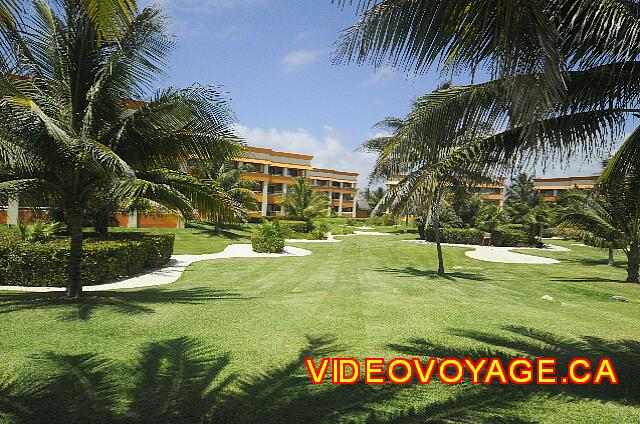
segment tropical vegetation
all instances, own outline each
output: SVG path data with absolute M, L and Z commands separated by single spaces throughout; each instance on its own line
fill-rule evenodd
M 90 216 L 104 223 L 105 212 L 132 206 L 142 199 L 162 205 L 188 218 L 197 214 L 212 217 L 242 218 L 244 210 L 218 183 L 198 179 L 186 173 L 185 162 L 192 158 L 228 160 L 242 152 L 243 146 L 232 128 L 233 118 L 224 98 L 214 87 L 194 86 L 184 89 L 169 88 L 150 94 L 148 89 L 161 73 L 175 41 L 166 34 L 165 18 L 161 9 L 152 6 L 135 14 L 128 23 L 106 37 L 94 21 L 93 2 L 72 1 L 51 5 L 42 0 L 34 0 L 27 16 L 4 29 L 7 47 L 4 51 L 0 81 L 0 159 L 3 165 L 0 180 L 0 195 L 52 206 L 60 210 L 71 240 L 69 261 L 67 295 L 78 296 L 82 293 L 81 269 L 84 238 L 82 228 Z
M 287 192 L 283 197 L 281 204 L 285 214 L 288 218 L 304 220 L 310 220 L 325 214 L 330 206 L 330 201 L 328 197 L 324 192 L 312 190 L 311 180 L 306 178 L 296 178 L 293 184 L 288 186 Z
M 636 283 L 640 282 L 639 276 L 640 264 L 640 174 L 636 172 L 601 191 L 596 191 L 592 193 L 576 190 L 566 196 L 563 209 L 559 212 L 558 225 L 565 235 L 581 240 L 589 245 L 609 250 L 609 264 L 613 264 L 613 249 L 622 249 L 626 254 L 628 261 L 627 272 L 627 281 Z
M 627 118 L 638 112 L 637 56 L 640 51 L 640 10 L 634 2 L 565 0 L 557 2 L 495 2 L 450 0 L 439 2 L 420 1 L 408 2 L 387 0 L 373 1 L 357 1 L 362 17 L 354 26 L 344 31 L 337 43 L 333 58 L 337 63 L 370 62 L 377 66 L 388 65 L 420 73 L 438 62 L 449 75 L 468 70 L 473 76 L 480 68 L 489 69 L 491 81 L 460 86 L 445 85 L 441 88 L 418 99 L 402 135 L 410 146 L 420 146 L 426 138 L 460 147 L 445 160 L 427 163 L 413 170 L 413 177 L 399 184 L 422 188 L 425 199 L 433 204 L 437 202 L 438 180 L 459 168 L 500 171 L 537 161 L 566 160 L 579 152 L 597 157 L 621 134 Z M 604 184 L 626 178 L 640 164 L 640 131 L 638 126 L 627 138 L 603 172 L 601 179 Z M 527 216 L 529 228 L 541 230 L 547 219 L 541 209 Z M 458 142 L 461 130 L 471 135 L 462 145 Z

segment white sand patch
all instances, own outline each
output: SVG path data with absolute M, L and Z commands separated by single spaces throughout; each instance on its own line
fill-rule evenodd
M 298 257 L 311 255 L 311 251 L 296 247 L 286 246 L 283 252 L 273 254 L 253 252 L 251 244 L 234 244 L 226 247 L 223 252 L 215 254 L 191 255 L 173 255 L 168 266 L 136 277 L 130 278 L 114 283 L 83 287 L 83 291 L 99 291 L 140 288 L 165 285 L 170 284 L 178 280 L 186 268 L 193 263 L 202 261 L 232 258 L 265 258 Z M 0 286 L 0 291 L 18 291 L 43 293 L 48 292 L 64 292 L 66 288 L 51 287 Z
M 589 247 L 585 244 L 577 243 L 572 243 L 572 246 L 587 247 Z
M 356 227 L 357 229 L 362 230 L 373 230 L 376 228 L 367 226 L 363 226 L 361 227 Z
M 555 259 L 536 256 L 514 252 L 511 250 L 549 251 L 566 252 L 571 250 L 560 246 L 547 245 L 543 248 L 527 248 L 505 247 L 481 246 L 476 245 L 450 244 L 443 243 L 442 246 L 460 247 L 474 250 L 465 251 L 465 255 L 471 258 L 487 262 L 502 263 L 527 264 L 555 264 L 561 262 Z M 408 242 L 420 244 L 434 244 L 421 240 L 404 240 Z

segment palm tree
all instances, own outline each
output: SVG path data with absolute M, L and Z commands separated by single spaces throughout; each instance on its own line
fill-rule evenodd
M 112 40 L 118 38 L 118 35 L 127 28 L 138 11 L 136 0 L 88 0 L 86 1 L 77 1 L 76 7 L 81 7 L 85 9 L 86 13 L 92 21 L 95 28 L 99 36 L 107 40 Z M 12 26 L 15 25 L 15 19 L 22 11 L 22 0 L 0 0 L 0 27 Z
M 337 44 L 334 57 L 337 63 L 371 62 L 377 66 L 386 64 L 422 72 L 439 60 L 446 72 L 471 71 L 472 76 L 479 67 L 487 67 L 495 81 L 458 87 L 446 87 L 424 97 L 413 121 L 423 134 L 428 129 L 433 138 L 448 137 L 461 127 L 473 132 L 487 124 L 497 131 L 471 143 L 439 167 L 453 167 L 475 156 L 480 167 L 488 156 L 494 164 L 497 158 L 520 166 L 525 159 L 571 158 L 578 150 L 596 155 L 616 136 L 622 134 L 625 117 L 638 112 L 640 66 L 636 59 L 640 50 L 640 7 L 634 2 L 623 0 L 564 0 L 555 2 L 458 0 L 430 1 L 364 0 L 357 2 L 363 13 L 358 23 L 343 33 Z M 603 174 L 603 180 L 615 180 L 640 163 L 640 126 L 624 143 Z
M 311 189 L 311 180 L 304 178 L 296 178 L 293 185 L 290 185 L 286 194 L 283 198 L 281 205 L 284 209 L 286 215 L 292 218 L 304 220 L 310 220 L 326 212 L 330 205 L 329 197 L 321 191 L 315 191 Z
M 364 194 L 366 198 L 368 203 L 373 207 L 375 207 L 380 201 L 384 196 L 386 190 L 382 187 L 378 187 L 372 190 L 370 187 L 367 187 Z
M 127 206 L 142 198 L 159 203 L 190 218 L 196 211 L 216 216 L 237 216 L 243 214 L 242 208 L 217 184 L 200 180 L 184 172 L 184 165 L 188 158 L 217 159 L 235 157 L 244 149 L 231 129 L 232 118 L 223 98 L 214 88 L 194 86 L 187 89 L 169 89 L 158 92 L 145 101 L 128 100 L 143 98 L 173 46 L 173 40 L 165 35 L 165 21 L 161 10 L 154 7 L 142 10 L 113 41 L 105 40 L 92 22 L 90 12 L 81 3 L 69 2 L 55 10 L 42 0 L 34 0 L 28 26 L 20 22 L 6 30 L 11 47 L 6 63 L 11 65 L 11 71 L 0 75 L 0 159 L 4 166 L 0 181 L 0 195 L 25 198 L 59 207 L 63 211 L 71 241 L 67 295 L 78 296 L 82 293 L 81 275 L 84 215 L 97 203 Z
M 196 161 L 191 168 L 191 174 L 205 180 L 212 181 L 223 189 L 236 203 L 240 205 L 247 211 L 257 211 L 258 205 L 255 193 L 259 187 L 259 183 L 255 181 L 242 179 L 242 176 L 247 173 L 254 172 L 255 168 L 253 165 L 246 163 L 238 167 L 234 162 L 225 162 L 221 164 L 215 161 Z M 216 221 L 217 224 L 222 222 Z
M 475 172 L 468 167 L 458 166 L 427 180 L 423 179 L 423 174 L 430 172 L 431 168 L 448 159 L 469 142 L 469 137 L 474 135 L 460 129 L 454 138 L 432 138 L 428 133 L 414 134 L 414 137 L 407 137 L 407 128 L 413 126 L 413 112 L 405 119 L 389 118 L 377 125 L 393 129 L 392 134 L 367 141 L 360 146 L 361 150 L 376 153 L 378 157 L 370 178 L 374 181 L 387 178 L 392 175 L 406 175 L 397 185 L 389 188 L 373 212 L 388 209 L 393 212 L 402 212 L 409 209 L 424 211 L 426 220 L 430 220 L 433 226 L 438 258 L 438 275 L 445 275 L 443 254 L 440 239 L 440 225 L 441 209 L 446 203 L 447 193 L 468 190 L 476 184 L 491 181 L 485 173 Z
M 613 249 L 624 249 L 628 259 L 628 282 L 639 283 L 640 253 L 640 172 L 634 171 L 618 181 L 615 186 L 606 186 L 602 192 L 589 194 L 583 191 L 575 191 L 566 197 L 566 205 L 560 213 L 558 221 L 560 229 L 568 235 L 582 240 L 587 244 L 600 248 Z

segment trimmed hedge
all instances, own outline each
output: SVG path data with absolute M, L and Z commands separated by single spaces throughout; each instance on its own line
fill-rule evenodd
M 88 237 L 84 242 L 82 277 L 85 286 L 107 283 L 113 280 L 137 275 L 148 269 L 158 268 L 168 263 L 173 252 L 174 234 L 124 233 L 114 233 L 104 240 Z M 70 249 L 70 242 L 68 238 L 60 238 L 47 242 L 25 242 L 18 234 L 1 234 L 0 239 L 0 284 L 39 287 L 43 286 L 64 287 L 67 283 L 67 274 Z
M 261 253 L 278 253 L 284 250 L 284 234 L 280 225 L 279 221 L 266 221 L 259 225 L 251 238 L 252 248 L 254 252 Z
M 484 234 L 483 230 L 473 229 L 445 228 L 440 228 L 440 241 L 443 243 L 468 244 L 473 245 L 481 245 L 484 239 Z M 433 227 L 429 227 L 425 229 L 426 241 L 435 241 L 435 232 Z
M 492 231 L 492 245 L 500 247 L 525 247 L 529 245 L 528 237 L 524 230 L 521 229 L 511 228 L 505 226 L 501 226 Z
M 311 233 L 314 229 L 314 225 L 312 221 L 299 221 L 279 220 L 280 224 L 283 230 L 286 231 L 288 230 L 295 233 Z

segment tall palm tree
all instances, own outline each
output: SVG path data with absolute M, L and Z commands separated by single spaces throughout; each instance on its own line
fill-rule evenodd
M 587 244 L 600 248 L 613 249 L 624 249 L 628 259 L 628 276 L 627 281 L 636 283 L 640 282 L 639 278 L 640 258 L 640 172 L 635 171 L 618 180 L 616 186 L 609 186 L 602 192 L 588 193 L 581 191 L 575 191 L 566 197 L 566 205 L 559 214 L 558 225 L 566 234 L 581 239 Z
M 231 129 L 232 118 L 222 96 L 212 87 L 195 87 L 163 90 L 141 102 L 129 99 L 143 99 L 151 84 L 160 72 L 174 41 L 165 35 L 165 21 L 161 10 L 154 7 L 143 10 L 111 41 L 104 39 L 92 21 L 90 12 L 80 2 L 68 1 L 55 10 L 43 0 L 34 0 L 28 25 L 20 22 L 7 30 L 11 56 L 5 61 L 12 69 L 0 75 L 0 160 L 4 166 L 0 181 L 0 195 L 25 198 L 59 207 L 63 211 L 71 241 L 67 295 L 78 296 L 82 293 L 81 275 L 84 215 L 97 203 L 127 206 L 141 198 L 162 204 L 190 218 L 196 210 L 216 216 L 242 216 L 242 208 L 217 184 L 200 180 L 184 172 L 184 164 L 191 156 L 206 159 L 232 158 L 242 151 L 242 145 Z
M 392 175 L 402 175 L 406 176 L 396 185 L 390 188 L 379 202 L 373 212 L 388 209 L 394 212 L 402 212 L 409 209 L 424 211 L 433 225 L 438 258 L 438 275 L 445 275 L 444 261 L 440 237 L 440 222 L 441 208 L 446 202 L 447 194 L 455 190 L 463 191 L 477 184 L 491 181 L 484 172 L 476 172 L 467 166 L 459 166 L 445 169 L 447 172 L 439 173 L 436 178 L 423 180 L 423 174 L 455 154 L 458 150 L 470 142 L 469 137 L 474 135 L 460 129 L 454 138 L 432 138 L 430 133 L 422 133 L 413 137 L 406 137 L 406 128 L 413 125 L 413 112 L 406 119 L 390 118 L 377 125 L 390 128 L 386 122 L 391 122 L 393 126 L 392 134 L 367 141 L 360 146 L 361 150 L 376 153 L 378 157 L 370 178 L 374 181 L 387 178 Z
M 563 0 L 559 1 L 445 0 L 362 0 L 357 3 L 363 13 L 358 23 L 344 32 L 336 44 L 335 61 L 341 63 L 370 61 L 378 66 L 385 64 L 423 72 L 436 62 L 452 73 L 488 67 L 494 80 L 486 83 L 444 88 L 424 97 L 415 121 L 417 126 L 428 127 L 434 138 L 451 136 L 459 128 L 474 129 L 487 123 L 497 131 L 468 145 L 440 167 L 453 165 L 475 155 L 479 164 L 484 162 L 483 156 L 497 156 L 518 165 L 523 159 L 570 158 L 579 150 L 597 156 L 613 136 L 621 135 L 625 117 L 638 112 L 640 62 L 636 61 L 640 48 L 640 5 L 631 0 Z M 640 164 L 640 129 L 636 129 L 625 142 L 603 174 L 603 180 L 612 180 L 625 174 L 629 166 Z
M 304 220 L 310 220 L 317 217 L 326 212 L 330 204 L 328 196 L 324 193 L 319 191 L 315 191 L 311 189 L 311 180 L 304 178 L 296 178 L 293 184 L 289 186 L 287 192 L 280 205 L 284 208 L 286 215 L 292 218 Z

